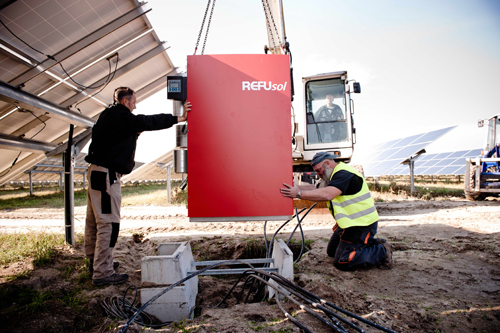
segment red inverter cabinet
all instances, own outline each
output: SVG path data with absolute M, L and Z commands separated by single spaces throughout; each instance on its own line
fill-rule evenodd
M 192 222 L 287 220 L 293 213 L 293 200 L 282 196 L 279 189 L 284 182 L 291 184 L 293 176 L 292 163 L 291 132 L 290 64 L 288 55 L 255 55 L 200 55 L 188 56 L 187 78 L 187 97 L 193 108 L 188 115 L 188 215 Z

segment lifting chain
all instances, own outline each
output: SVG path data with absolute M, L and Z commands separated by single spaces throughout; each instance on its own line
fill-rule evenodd
M 201 54 L 203 55 L 207 39 L 210 26 L 214 9 L 216 0 L 214 0 L 212 6 L 210 15 L 208 23 L 203 46 Z M 209 0 L 209 4 L 210 4 L 210 0 Z M 206 17 L 206 12 L 205 15 Z
M 194 55 L 195 55 L 200 41 L 201 37 L 205 22 L 209 7 L 210 7 L 210 4 L 211 0 L 208 0 L 207 8 L 206 9 L 202 23 L 197 41 L 195 48 Z M 205 40 L 206 42 L 206 38 L 205 36 Z M 213 12 L 213 9 L 212 10 Z

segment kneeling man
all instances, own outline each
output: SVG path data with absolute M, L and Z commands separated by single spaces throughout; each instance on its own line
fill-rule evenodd
M 327 249 L 328 256 L 333 257 L 335 266 L 340 270 L 347 271 L 375 266 L 381 269 L 390 269 L 392 265 L 392 246 L 383 239 L 373 238 L 377 232 L 378 220 L 378 214 L 366 182 L 362 175 L 346 163 L 334 161 L 339 156 L 325 152 L 320 152 L 315 155 L 312 161 L 313 170 L 323 180 L 317 189 L 314 185 L 291 186 L 284 183 L 285 188 L 280 189 L 283 196 L 293 198 L 297 198 L 317 202 L 326 201 L 331 214 L 336 221 Z

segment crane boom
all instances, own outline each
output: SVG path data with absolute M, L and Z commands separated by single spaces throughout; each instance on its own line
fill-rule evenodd
M 287 54 L 286 39 L 286 35 L 284 17 L 283 4 L 282 0 L 262 0 L 263 5 L 266 19 L 266 27 L 268 38 L 268 44 L 265 49 L 269 51 L 273 54 Z

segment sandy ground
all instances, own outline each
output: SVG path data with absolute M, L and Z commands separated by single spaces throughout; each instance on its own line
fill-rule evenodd
M 332 261 L 326 254 L 326 247 L 334 220 L 324 208 L 313 209 L 303 222 L 305 238 L 312 240 L 311 249 L 294 268 L 294 282 L 307 290 L 336 305 L 397 332 L 500 332 L 500 201 L 470 202 L 458 199 L 445 201 L 400 201 L 376 203 L 380 216 L 378 237 L 385 238 L 394 247 L 394 267 L 390 270 L 369 269 L 355 272 L 341 272 L 334 268 Z M 141 257 L 153 254 L 158 243 L 174 241 L 190 241 L 195 260 L 240 258 L 249 238 L 263 239 L 264 222 L 210 223 L 189 223 L 185 207 L 123 207 L 120 238 L 115 250 L 115 260 L 120 262 L 119 272 L 128 272 L 131 276 L 128 284 L 89 289 L 85 291 L 89 299 L 122 294 L 129 284 L 141 286 Z M 197 306 L 197 317 L 184 323 L 185 327 L 198 332 L 299 332 L 298 328 L 290 322 L 273 302 L 250 304 L 236 304 L 233 296 L 222 308 L 213 308 L 230 289 L 233 282 L 208 276 L 200 278 Z M 0 227 L 7 232 L 27 231 L 42 228 L 61 231 L 64 223 L 62 209 L 23 210 L 0 210 Z M 314 332 L 329 332 L 329 328 L 287 301 L 285 308 Z M 37 284 L 45 289 L 57 284 L 59 271 L 47 269 L 23 283 L 28 284 L 38 276 Z M 7 281 L 2 277 L 20 273 L 29 262 L 11 264 L 0 268 L 0 283 Z M 75 230 L 82 233 L 85 219 L 85 207 L 75 207 Z M 267 226 L 268 237 L 278 229 L 282 222 L 270 222 Z M 286 240 L 295 225 L 291 223 L 277 236 Z M 81 245 L 68 251 L 80 256 L 83 250 Z M 178 332 L 171 326 L 159 331 Z M 368 332 L 378 332 L 378 330 L 361 325 Z M 136 326 L 132 326 L 128 332 L 141 331 Z M 140 240 L 132 238 L 133 233 L 141 235 Z

